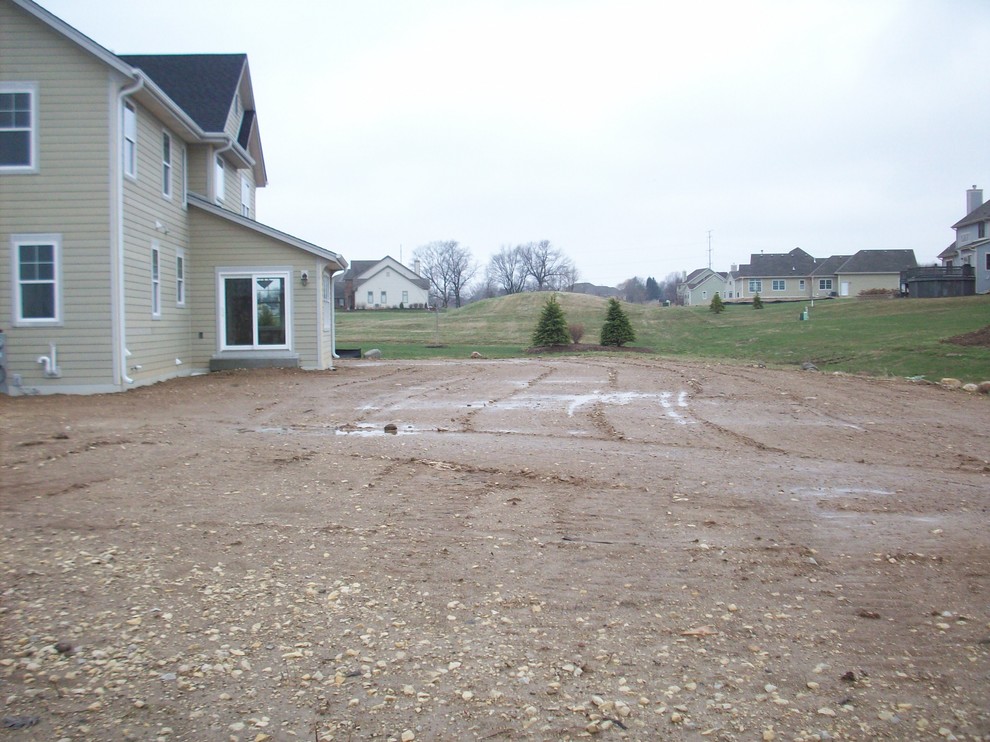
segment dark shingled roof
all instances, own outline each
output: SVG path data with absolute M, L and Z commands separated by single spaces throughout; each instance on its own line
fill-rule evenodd
M 245 54 L 191 54 L 187 55 L 119 55 L 120 59 L 144 72 L 206 132 L 223 132 L 247 58 Z M 246 136 L 243 127 L 240 135 Z
M 823 260 L 819 260 L 817 265 L 810 275 L 831 275 L 835 274 L 838 268 L 851 257 L 848 255 L 835 255 Z
M 856 253 L 837 269 L 835 273 L 891 273 L 918 267 L 913 250 L 909 249 L 890 249 L 888 250 L 862 250 Z
M 798 247 L 788 253 L 780 254 L 752 254 L 750 265 L 739 265 L 739 270 L 736 275 L 742 277 L 754 276 L 761 277 L 773 277 L 806 276 L 811 274 L 816 265 L 816 260 L 809 254 Z
M 937 257 L 940 259 L 947 258 L 953 255 L 957 252 L 957 246 L 954 240 L 950 245 L 943 250 Z
M 990 199 L 981 206 L 976 209 L 952 226 L 954 230 L 968 225 L 990 220 Z

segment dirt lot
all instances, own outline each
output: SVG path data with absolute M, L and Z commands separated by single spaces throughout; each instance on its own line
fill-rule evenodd
M 932 386 L 794 371 L 678 364 L 633 356 L 456 362 L 342 362 L 337 372 L 226 372 L 103 397 L 2 399 L 2 566 L 0 570 L 0 740 L 500 740 L 581 738 L 659 740 L 990 739 L 990 399 Z

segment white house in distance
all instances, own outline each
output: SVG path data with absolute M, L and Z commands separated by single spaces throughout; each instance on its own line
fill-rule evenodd
M 419 261 L 415 262 L 412 270 L 390 256 L 374 261 L 353 260 L 350 268 L 337 278 L 335 290 L 338 308 L 348 309 L 422 309 L 427 307 L 429 302 L 429 281 L 419 275 Z
M 939 256 L 944 267 L 970 266 L 974 269 L 975 279 L 975 292 L 979 294 L 990 293 L 990 200 L 983 202 L 983 190 L 975 185 L 967 191 L 966 198 L 967 215 L 952 226 L 957 237 Z
M 0 0 L 0 243 L 7 256 L 0 264 L 0 327 L 4 341 L 0 392 L 14 394 L 114 392 L 183 375 L 231 367 L 282 366 L 321 369 L 332 367 L 334 353 L 333 275 L 348 267 L 342 255 L 257 221 L 255 191 L 268 183 L 248 60 L 245 54 L 115 55 L 30 0 Z

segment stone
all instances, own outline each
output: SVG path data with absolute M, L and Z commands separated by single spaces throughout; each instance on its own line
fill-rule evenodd
M 364 358 L 369 359 L 373 359 L 377 360 L 382 358 L 382 354 L 380 349 L 375 348 L 364 352 Z
M 990 394 L 990 381 L 984 381 L 977 384 L 977 392 L 984 394 Z
M 946 377 L 941 379 L 939 383 L 943 386 L 949 388 L 959 388 L 962 386 L 962 382 L 958 379 L 950 377 Z

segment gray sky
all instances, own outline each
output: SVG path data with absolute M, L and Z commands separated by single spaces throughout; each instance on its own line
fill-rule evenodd
M 910 248 L 926 264 L 954 239 L 949 226 L 965 215 L 965 189 L 977 183 L 990 198 L 990 3 L 985 0 L 817 0 L 670 2 L 658 0 L 273 0 L 137 2 L 133 0 L 40 0 L 43 6 L 115 53 L 247 52 L 271 184 L 258 193 L 259 220 L 342 253 L 349 260 L 392 256 L 410 263 L 413 249 L 431 240 L 454 239 L 469 247 L 481 265 L 502 246 L 548 238 L 576 263 L 582 280 L 611 286 L 631 276 L 663 276 L 708 265 L 708 229 L 717 271 L 748 261 L 750 253 L 803 249 L 818 257 L 879 248 Z

